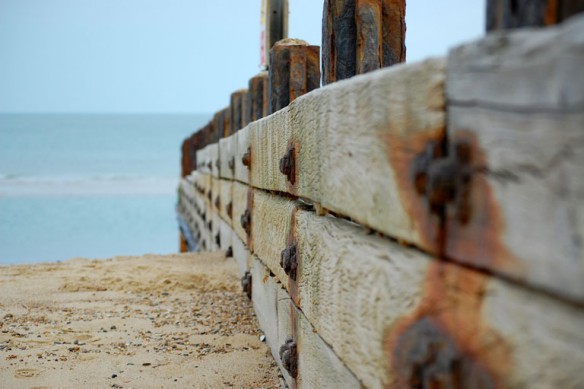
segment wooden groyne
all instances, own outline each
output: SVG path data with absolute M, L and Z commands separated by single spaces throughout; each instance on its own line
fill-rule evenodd
M 355 49 L 355 45 L 323 47 L 323 65 L 326 87 L 306 88 L 291 98 L 291 85 L 305 85 L 316 74 L 304 43 L 289 41 L 273 48 L 269 74 L 261 76 L 262 86 L 249 82 L 247 111 L 261 94 L 269 116 L 254 117 L 237 128 L 199 131 L 196 151 L 186 142 L 178 208 L 190 249 L 224 250 L 238 262 L 244 290 L 250 295 L 267 341 L 289 387 L 431 387 L 472 388 L 511 387 L 584 387 L 584 107 L 584 16 L 575 16 L 554 27 L 496 31 L 481 39 L 452 49 L 446 57 L 393 66 L 359 75 L 361 56 L 355 55 L 354 75 L 328 81 L 331 52 Z M 505 6 L 489 0 L 488 29 L 554 24 L 566 16 L 522 17 L 518 8 L 511 25 L 491 10 Z M 339 15 L 333 6 L 344 2 L 326 1 L 323 43 L 331 43 L 326 26 Z M 351 15 L 367 15 L 364 3 L 382 11 L 395 2 L 356 2 Z M 278 60 L 275 54 L 292 46 L 296 50 Z M 289 71 L 297 56 L 302 72 Z M 237 118 L 237 97 L 229 110 Z M 284 106 L 276 96 L 287 96 L 290 101 Z

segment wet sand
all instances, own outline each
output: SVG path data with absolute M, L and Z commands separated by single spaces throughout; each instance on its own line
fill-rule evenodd
M 250 302 L 242 292 L 235 262 L 231 259 L 225 259 L 223 253 L 205 253 L 162 256 L 120 257 L 108 260 L 76 259 L 60 263 L 8 266 L 0 267 L 0 388 L 74 388 L 87 387 L 140 388 L 277 388 L 280 384 L 278 371 L 265 343 L 260 340 L 261 334 Z

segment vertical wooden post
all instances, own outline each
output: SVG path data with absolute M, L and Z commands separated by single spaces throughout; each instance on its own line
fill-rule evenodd
M 230 120 L 231 126 L 229 134 L 232 134 L 243 128 L 244 116 L 244 107 L 245 105 L 244 100 L 247 93 L 247 89 L 241 89 L 231 94 L 230 101 Z
M 322 35 L 323 59 L 323 84 L 328 84 L 340 80 L 405 61 L 405 0 L 325 0 L 323 12 L 323 31 Z
M 224 123 L 223 132 L 223 137 L 231 135 L 233 133 L 232 129 L 231 116 L 231 111 L 229 106 L 220 111 L 223 118 L 223 125 Z
M 584 11 L 584 0 L 578 0 L 487 0 L 486 27 L 487 31 L 511 29 L 526 27 L 534 27 L 552 25 L 559 23 L 571 16 Z
M 270 50 L 276 42 L 288 37 L 288 0 L 263 0 L 262 3 L 262 47 L 261 66 L 266 66 L 268 61 Z
M 268 92 L 269 100 L 268 113 L 273 113 L 285 107 L 296 98 L 310 91 L 319 87 L 320 71 L 319 62 L 320 48 L 317 46 L 310 46 L 307 42 L 295 39 L 285 39 L 275 44 L 270 53 L 270 59 Z
M 251 78 L 249 82 L 249 102 L 248 107 L 250 115 L 250 121 L 255 121 L 267 116 L 268 108 L 268 72 L 264 71 Z

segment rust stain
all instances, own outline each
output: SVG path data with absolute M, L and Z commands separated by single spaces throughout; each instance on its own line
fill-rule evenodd
M 286 150 L 290 160 L 291 160 L 291 169 L 290 173 L 289 178 L 287 176 L 286 183 L 286 191 L 294 196 L 298 197 L 298 186 L 300 179 L 300 171 L 301 171 L 299 163 L 300 162 L 299 158 L 301 150 L 301 143 L 291 139 L 288 143 Z
M 302 267 L 300 243 L 297 238 L 297 216 L 298 212 L 302 209 L 299 205 L 292 210 L 290 217 L 290 227 L 288 232 L 286 244 L 289 248 L 292 244 L 296 244 L 296 255 L 297 261 L 296 276 L 296 280 L 292 279 L 292 277 L 288 277 L 288 289 L 292 302 L 298 306 L 300 306 L 301 301 L 300 300 L 298 290 L 298 286 L 301 273 L 301 265 Z
M 480 268 L 498 271 L 510 272 L 516 275 L 521 275 L 526 271 L 521 263 L 507 248 L 503 240 L 505 232 L 505 223 L 501 210 L 484 172 L 488 165 L 486 157 L 479 145 L 479 141 L 474 132 L 467 130 L 459 130 L 453 136 L 452 143 L 466 144 L 470 152 L 470 158 L 469 167 L 471 172 L 466 194 L 458 199 L 459 203 L 448 209 L 445 218 L 444 228 L 447 239 L 444 253 L 446 257 L 469 263 Z M 461 222 L 461 211 L 465 220 Z
M 423 153 L 430 141 L 436 145 L 436 156 L 442 156 L 442 145 L 445 141 L 445 129 L 441 127 L 418 134 L 405 136 L 395 135 L 390 131 L 378 132 L 378 137 L 386 146 L 386 157 L 394 172 L 396 181 L 395 185 L 399 195 L 401 204 L 404 208 L 417 234 L 419 242 L 409 242 L 418 244 L 431 253 L 439 255 L 443 245 L 444 238 L 441 233 L 439 216 L 432 213 L 426 200 L 417 191 L 412 171 L 415 159 L 419 154 Z
M 443 262 L 433 261 L 429 266 L 421 301 L 412 314 L 401 319 L 385 331 L 384 345 L 389 361 L 395 386 L 401 388 L 498 388 L 504 386 L 504 381 L 511 369 L 511 349 L 502 337 L 488 326 L 482 318 L 482 305 L 489 276 Z
M 559 1 L 557 0 L 547 0 L 547 5 L 544 16 L 544 24 L 547 26 L 557 24 L 559 21 Z

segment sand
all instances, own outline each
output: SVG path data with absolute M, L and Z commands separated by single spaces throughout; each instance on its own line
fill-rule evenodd
M 225 258 L 223 253 L 206 254 L 180 254 L 165 256 L 122 257 L 106 260 L 75 259 L 61 263 L 25 265 L 0 267 L 0 388 L 6 388 L 240 388 L 277 388 L 281 384 L 277 368 L 262 337 L 250 302 L 242 291 L 235 261 Z

